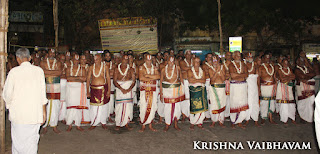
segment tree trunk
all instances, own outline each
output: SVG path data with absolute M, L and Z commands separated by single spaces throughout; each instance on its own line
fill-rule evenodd
M 53 12 L 54 22 L 55 38 L 55 48 L 57 51 L 59 43 L 58 40 L 59 22 L 58 17 L 58 0 L 53 0 Z
M 221 22 L 221 4 L 220 0 L 217 0 L 218 6 L 218 17 L 219 27 L 220 41 L 220 48 L 219 52 L 220 50 L 220 55 L 222 55 L 224 51 L 223 46 L 223 36 Z
M 1 10 L 0 19 L 1 17 L 0 30 L 0 84 L 2 88 L 4 86 L 4 84 L 6 76 L 6 67 L 7 47 L 7 33 L 9 24 L 8 19 L 8 0 L 1 0 L 0 6 Z M 0 90 L 0 139 L 1 143 L 0 148 L 0 153 L 5 153 L 5 105 L 4 101 L 2 97 L 2 89 L 1 87 Z

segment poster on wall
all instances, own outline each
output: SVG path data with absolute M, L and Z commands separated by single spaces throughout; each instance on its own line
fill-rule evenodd
M 229 37 L 229 51 L 232 52 L 236 51 L 240 51 L 241 54 L 242 52 L 242 37 Z
M 158 45 L 157 24 L 157 20 L 154 18 L 132 17 L 128 18 L 105 19 L 99 20 L 99 25 L 101 41 L 103 50 L 108 50 L 112 52 L 117 52 L 121 50 L 127 51 L 132 50 L 135 52 L 145 52 L 156 53 L 158 50 Z

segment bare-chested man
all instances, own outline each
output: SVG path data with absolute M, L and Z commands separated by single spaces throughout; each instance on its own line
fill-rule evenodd
M 281 67 L 278 68 L 278 79 L 281 81 L 278 83 L 277 90 L 276 99 L 279 104 L 279 108 L 280 120 L 286 124 L 289 119 L 289 117 L 292 121 L 292 123 L 296 124 L 295 121 L 295 116 L 296 108 L 295 101 L 293 93 L 293 82 L 292 82 L 295 78 L 295 76 L 293 72 L 290 67 L 289 61 L 288 60 L 284 58 L 281 63 Z
M 174 56 L 169 56 L 169 59 L 166 66 L 161 70 L 160 85 L 160 100 L 165 103 L 164 104 L 164 113 L 165 121 L 166 125 L 164 131 L 168 131 L 169 127 L 174 120 L 174 125 L 175 129 L 180 131 L 181 130 L 178 126 L 178 121 L 181 115 L 181 111 L 180 107 L 181 103 L 185 100 L 185 96 L 183 87 L 181 83 L 182 79 L 182 75 L 181 72 L 180 67 L 175 64 L 175 60 Z
M 43 133 L 44 135 L 47 131 L 47 126 L 49 126 L 53 127 L 54 132 L 59 134 L 60 132 L 57 128 L 60 106 L 60 77 L 62 73 L 62 65 L 55 57 L 55 50 L 51 49 L 48 54 L 48 58 L 45 59 L 41 61 L 40 66 L 44 71 L 46 79 L 47 93 L 47 97 L 49 101 L 47 105 L 47 119 L 45 124 L 43 127 Z
M 109 70 L 102 61 L 102 58 L 100 54 L 96 54 L 94 57 L 94 63 L 93 65 L 89 67 L 89 72 L 87 78 L 87 97 L 90 97 L 90 113 L 91 127 L 88 129 L 90 130 L 94 129 L 99 123 L 101 123 L 103 129 L 107 129 L 106 123 L 109 115 L 109 107 L 108 103 L 110 98 L 110 91 L 111 87 Z
M 167 65 L 169 58 L 169 52 L 165 51 L 167 52 L 164 52 L 163 57 L 163 61 L 160 65 L 160 70 L 161 70 Z
M 261 66 L 259 68 L 259 74 L 258 72 L 259 77 L 258 81 L 260 86 L 259 88 L 260 104 L 260 114 L 262 119 L 261 124 L 265 124 L 265 120 L 269 118 L 270 123 L 273 124 L 277 124 L 273 121 L 272 114 L 275 110 L 276 89 L 277 86 L 276 83 L 274 64 L 273 66 L 270 59 L 271 58 L 270 54 L 266 53 L 264 56 L 263 62 Z
M 87 64 L 87 60 L 85 55 L 81 55 L 80 58 L 80 68 L 81 66 L 80 72 L 80 76 L 85 76 L 85 80 L 87 77 L 89 72 L 89 64 Z M 89 124 L 91 123 L 90 116 L 90 110 L 86 109 L 82 109 L 82 115 L 83 115 L 81 120 L 81 124 Z M 86 99 L 86 106 L 89 107 L 90 105 L 90 99 L 87 97 L 83 98 Z M 86 80 L 82 83 L 85 85 L 85 91 L 84 96 L 87 96 Z
M 234 59 L 229 66 L 229 70 L 231 79 L 230 84 L 230 119 L 232 123 L 232 127 L 233 129 L 235 124 L 238 124 L 239 127 L 244 128 L 242 124 L 243 121 L 247 116 L 249 106 L 248 105 L 248 92 L 246 79 L 248 76 L 248 71 L 246 66 L 242 60 L 241 55 L 239 51 L 235 51 L 233 54 L 233 59 Z
M 40 66 L 41 58 L 40 60 L 40 56 L 36 51 L 33 55 L 32 53 L 32 64 L 36 66 Z
M 66 118 L 67 109 L 66 98 L 66 88 L 67 82 L 66 73 L 66 69 L 68 68 L 65 60 L 66 56 L 64 54 L 60 54 L 59 57 L 59 61 L 61 62 L 62 66 L 62 73 L 60 79 L 60 86 L 61 90 L 60 95 L 60 99 L 61 105 L 59 113 L 59 121 L 62 121 L 62 123 L 66 124 L 65 118 Z
M 142 125 L 142 128 L 138 131 L 142 133 L 145 129 L 145 125 L 149 124 L 149 129 L 153 131 L 158 131 L 152 127 L 152 122 L 155 117 L 155 113 L 157 110 L 157 100 L 158 96 L 157 85 L 157 80 L 160 79 L 160 76 L 158 68 L 152 64 L 152 58 L 150 54 L 146 54 L 146 56 L 145 63 L 141 66 L 139 68 L 140 89 L 140 103 L 139 101 L 140 107 L 140 121 Z
M 66 70 L 67 83 L 66 94 L 67 111 L 66 120 L 66 125 L 68 125 L 68 127 L 67 132 L 71 131 L 73 122 L 76 126 L 76 129 L 80 131 L 84 131 L 85 130 L 79 126 L 81 126 L 82 116 L 83 118 L 82 110 L 84 109 L 88 110 L 86 94 L 86 88 L 84 83 L 86 80 L 86 73 L 85 69 L 81 69 L 80 60 L 80 56 L 76 53 L 75 53 L 71 60 L 71 65 Z
M 203 129 L 202 123 L 205 118 L 205 112 L 208 111 L 207 93 L 205 84 L 206 80 L 205 72 L 204 72 L 200 66 L 201 62 L 200 58 L 196 57 L 194 60 L 194 63 L 190 70 L 188 70 L 187 75 L 188 75 L 190 98 L 190 121 L 191 125 L 189 129 L 194 130 L 194 125 L 196 125 L 200 128 Z
M 65 65 L 68 67 L 70 67 L 71 61 L 70 63 L 71 57 L 71 53 L 68 51 L 67 50 L 65 57 Z
M 117 66 L 113 60 L 112 57 L 111 52 L 110 54 L 109 50 L 106 50 L 105 53 L 105 64 L 107 68 L 109 68 L 110 79 L 111 87 L 110 100 L 108 104 L 109 104 L 109 117 L 108 121 L 111 123 L 115 122 L 111 119 L 111 117 L 114 113 L 114 95 L 115 87 L 113 83 L 113 80 L 114 68 Z
M 181 103 L 181 108 L 182 114 L 183 116 L 182 121 L 185 121 L 185 118 L 189 118 L 190 112 L 190 102 L 189 87 L 188 76 L 188 72 L 191 68 L 193 66 L 193 62 L 192 57 L 191 50 L 186 50 L 185 53 L 185 58 L 181 61 L 180 62 L 181 71 L 183 82 L 183 84 L 185 92 L 185 101 Z
M 285 57 L 283 55 L 279 55 L 277 58 L 276 62 L 273 63 L 275 71 L 276 77 L 276 81 L 277 81 L 279 80 L 278 76 L 279 78 L 279 74 L 278 73 L 280 68 L 282 68 L 282 61 Z M 276 100 L 275 105 L 275 112 L 279 117 L 280 106 L 280 102 L 279 104 Z
M 247 79 L 246 79 L 248 86 L 248 107 L 249 105 L 248 113 L 246 119 L 246 125 L 248 124 L 250 119 L 254 120 L 255 124 L 255 126 L 260 127 L 260 126 L 258 123 L 260 107 L 259 104 L 258 82 L 258 68 L 255 66 L 258 65 L 254 62 L 252 53 L 251 52 L 247 52 L 249 53 L 246 53 L 245 60 L 244 62 L 247 67 L 249 75 Z
M 162 55 L 161 51 L 160 53 L 159 51 L 156 55 L 156 60 L 158 64 L 159 65 L 163 62 Z
M 225 57 L 225 61 L 223 63 L 224 66 L 226 71 L 226 80 L 225 82 L 226 86 L 225 84 L 226 88 L 225 86 L 226 94 L 226 102 L 225 117 L 229 117 L 230 115 L 230 79 L 231 81 L 230 77 L 229 66 L 230 65 L 232 60 L 232 56 L 231 52 L 226 52 Z
M 295 73 L 297 81 L 296 89 L 297 105 L 298 112 L 302 120 L 310 123 L 313 122 L 314 118 L 313 119 L 314 109 L 315 94 L 314 90 L 315 80 L 312 78 L 315 76 L 315 72 L 313 70 L 311 65 L 306 57 L 305 52 L 301 51 L 299 55 L 299 58 L 297 59 Z
M 133 69 L 136 76 L 136 80 L 135 85 L 132 90 L 133 92 L 133 102 L 134 104 L 138 104 L 137 93 L 137 85 L 139 81 L 139 76 L 136 74 L 139 74 L 139 69 L 136 67 L 138 67 L 141 65 L 137 66 L 137 65 L 135 60 L 132 54 L 128 54 L 128 63 L 130 67 L 131 68 Z M 142 62 L 141 66 L 142 64 L 143 64 Z
M 114 75 L 113 82 L 115 86 L 116 94 L 115 99 L 116 97 L 115 104 L 115 112 L 116 130 L 119 130 L 120 128 L 125 126 L 128 130 L 132 130 L 132 129 L 128 124 L 133 118 L 133 94 L 132 90 L 135 85 L 136 81 L 135 73 L 133 68 L 130 68 L 129 64 L 128 63 L 129 59 L 128 55 L 124 55 L 120 64 L 118 64 L 117 68 L 114 69 Z
M 9 54 L 8 56 L 7 71 L 8 72 L 13 68 L 19 65 L 14 54 Z
M 85 54 L 86 59 L 86 63 L 90 65 L 92 65 L 94 60 L 93 61 L 93 56 L 91 55 L 89 50 L 85 50 L 83 53 L 84 56 Z
M 212 61 L 212 67 L 211 65 L 207 65 L 208 67 L 208 71 L 210 79 L 210 82 L 211 86 L 209 86 L 208 90 L 209 104 L 210 114 L 212 122 L 213 123 L 209 126 L 214 128 L 215 123 L 219 121 L 219 125 L 224 128 L 225 126 L 223 125 L 225 117 L 226 102 L 225 83 L 225 73 L 226 73 L 224 65 L 218 62 L 216 57 L 215 56 L 208 60 Z
M 206 77 L 206 81 L 205 86 L 206 86 L 207 94 L 209 94 L 210 82 L 209 70 L 213 65 L 213 55 L 212 53 L 208 53 L 206 56 L 205 61 L 204 60 L 202 66 L 201 66 L 203 71 L 204 71 Z M 211 111 L 209 110 L 205 112 L 206 118 L 210 118 L 211 117 L 210 113 Z M 207 95 L 208 98 L 207 99 L 209 104 L 210 97 L 209 99 L 209 95 Z

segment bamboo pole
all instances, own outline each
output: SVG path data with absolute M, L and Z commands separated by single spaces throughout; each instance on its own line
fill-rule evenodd
M 0 27 L 0 86 L 1 84 L 0 93 L 0 140 L 1 144 L 0 147 L 0 151 L 1 153 L 5 153 L 5 105 L 4 101 L 2 97 L 2 92 L 6 76 L 6 72 L 7 44 L 7 33 L 9 24 L 8 19 L 8 0 L 1 0 L 0 4 L 1 6 L 0 7 L 1 11 L 0 12 L 0 22 L 1 20 Z
M 58 37 L 59 26 L 58 13 L 58 0 L 53 0 L 53 12 L 54 22 L 55 38 L 55 49 L 57 52 L 59 44 Z
M 224 50 L 223 47 L 223 36 L 221 22 L 221 4 L 220 0 L 217 0 L 218 6 L 218 17 L 219 27 L 220 41 L 220 47 L 219 52 L 220 50 L 220 55 L 222 55 Z

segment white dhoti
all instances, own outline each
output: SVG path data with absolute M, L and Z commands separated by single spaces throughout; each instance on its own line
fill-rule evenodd
M 66 124 L 68 125 L 72 125 L 73 121 L 74 122 L 76 126 L 81 126 L 81 121 L 82 121 L 84 117 L 83 110 L 88 110 L 86 92 L 86 86 L 84 83 L 78 82 L 68 82 L 67 84 L 67 88 L 66 93 L 67 97 L 66 101 L 67 105 L 67 109 Z M 86 119 L 89 119 L 89 115 L 85 115 L 87 116 Z
M 226 101 L 225 84 L 215 84 L 210 86 L 208 91 L 209 91 L 208 95 L 210 102 L 209 107 L 210 111 L 211 119 L 213 122 L 217 122 L 218 121 L 222 123 L 224 122 L 225 116 Z
M 225 90 L 226 96 L 226 108 L 224 112 L 225 116 L 225 117 L 229 117 L 230 115 L 230 80 L 226 80 L 225 83 L 226 84 L 225 88 L 226 92 Z
M 109 116 L 109 101 L 106 94 L 108 89 L 107 90 L 108 86 L 106 85 L 91 85 L 90 88 L 90 94 L 91 94 L 89 111 L 90 115 L 91 126 L 96 126 L 101 123 L 103 125 L 105 125 L 107 120 Z
M 259 97 L 258 90 L 257 79 L 258 75 L 256 74 L 250 74 L 248 78 L 247 77 L 248 91 L 248 107 L 249 105 L 248 113 L 246 119 L 246 120 L 250 120 L 251 117 L 254 121 L 258 121 L 260 107 L 259 104 Z
M 45 127 L 44 128 L 48 126 L 55 127 L 57 126 L 59 118 L 60 103 L 60 100 L 55 99 L 55 100 L 50 99 L 49 101 L 48 99 L 48 103 L 46 107 L 47 116 L 46 123 L 41 127 Z
M 320 146 L 320 93 L 318 93 L 315 99 L 315 109 L 314 114 L 315 128 L 316 136 L 318 143 L 319 148 Z
M 157 112 L 160 117 L 164 117 L 164 105 L 165 105 L 160 99 L 160 91 L 159 82 L 161 81 L 157 80 L 157 87 L 158 85 L 157 92 L 157 96 L 158 94 L 157 101 L 158 99 L 157 104 Z
M 58 123 L 59 117 L 60 105 L 61 107 L 60 98 L 61 87 L 60 84 L 60 77 L 46 77 L 46 90 L 48 101 L 48 103 L 46 107 L 47 115 L 46 123 L 42 126 L 45 127 L 49 126 L 53 127 L 56 127 Z
M 139 101 L 140 107 L 140 113 L 139 117 L 140 117 L 141 124 L 145 125 L 150 124 L 153 120 L 155 116 L 155 112 L 157 111 L 157 100 L 158 96 L 157 89 L 157 82 L 155 81 L 141 81 L 140 84 L 140 103 Z
M 109 118 L 114 112 L 114 108 L 115 104 L 114 97 L 115 87 L 113 83 L 113 79 L 111 79 L 111 87 L 110 100 L 108 104 L 109 106 Z
M 61 91 L 60 95 L 60 99 L 61 105 L 60 103 L 59 117 L 59 121 L 65 120 L 67 111 L 66 99 L 66 89 L 67 81 L 66 79 L 62 79 L 61 77 L 60 82 Z
M 314 79 L 309 79 L 311 80 L 308 80 L 307 84 L 302 82 L 296 84 L 296 96 L 298 96 L 297 106 L 298 112 L 301 118 L 306 121 L 309 122 L 313 122 L 314 107 L 315 95 L 314 89 L 315 81 Z
M 128 124 L 133 118 L 133 91 L 123 94 L 121 90 L 117 88 L 115 93 L 116 95 L 115 100 L 116 98 L 115 105 L 115 118 L 116 126 L 118 126 L 122 127 Z M 124 89 L 128 89 L 131 85 L 133 81 L 117 81 L 120 86 Z
M 208 91 L 210 87 L 210 78 L 208 78 L 207 80 L 206 78 L 206 83 L 205 84 L 207 92 L 207 96 L 208 104 L 210 99 L 209 96 L 209 91 Z M 210 118 L 211 117 L 210 112 L 210 108 L 209 110 L 205 112 L 205 118 Z
M 206 84 L 199 83 L 195 83 L 197 84 L 190 84 L 189 88 L 190 98 L 190 123 L 193 125 L 202 125 L 203 121 L 205 117 L 205 112 L 208 111 L 207 92 L 205 85 Z
M 193 125 L 202 125 L 203 123 L 204 118 L 205 120 L 205 112 L 201 112 L 201 113 L 194 114 L 190 114 L 190 123 Z
M 293 120 L 294 122 L 295 118 L 295 114 L 296 110 L 292 87 L 293 87 L 293 83 L 283 83 L 279 82 L 277 87 L 277 91 L 276 98 L 278 104 L 279 102 L 280 108 L 280 113 L 279 111 L 280 117 L 280 121 L 284 122 L 285 123 L 287 122 L 289 118 Z
M 17 124 L 13 122 L 11 122 L 11 129 L 12 149 L 12 154 L 24 154 L 22 153 L 29 154 L 37 154 L 38 148 L 38 144 L 40 135 L 39 134 L 40 124 Z
M 274 84 L 270 85 L 264 84 L 262 82 L 261 86 L 261 90 L 260 105 L 260 114 L 262 119 L 268 119 L 268 113 L 273 113 L 275 111 L 276 87 L 278 87 Z
M 185 100 L 181 102 L 181 110 L 182 114 L 183 114 L 187 117 L 189 117 L 190 113 L 190 97 L 189 88 L 189 84 L 188 80 L 185 79 L 184 82 L 183 86 L 185 95 Z
M 233 124 L 235 124 L 242 123 L 242 122 L 247 116 L 248 109 L 248 105 L 247 82 L 245 81 L 239 82 L 235 81 L 231 81 L 230 86 L 230 119 Z
M 182 87 L 181 83 L 176 84 L 172 84 L 167 82 L 162 82 L 163 91 L 164 105 L 164 112 L 165 122 L 167 125 L 171 125 L 172 121 L 177 120 L 179 120 L 181 115 L 181 106 L 180 108 L 181 103 L 184 103 L 185 97 L 183 86 Z
M 108 112 L 109 112 L 108 104 L 104 104 L 104 105 L 97 106 L 91 105 L 90 108 L 90 114 L 91 126 L 96 126 L 100 123 L 104 125 L 105 125 L 109 116 Z

